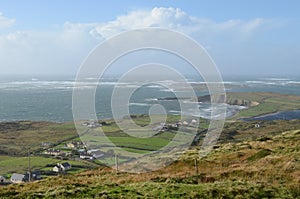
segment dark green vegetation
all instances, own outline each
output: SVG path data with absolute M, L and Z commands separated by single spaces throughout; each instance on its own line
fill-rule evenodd
M 114 149 L 116 147 L 111 146 L 110 142 L 123 149 L 128 152 L 133 152 L 137 153 L 142 154 L 150 153 L 159 149 L 167 145 L 173 139 L 177 132 L 178 128 L 171 128 L 164 132 L 160 131 L 153 131 L 152 127 L 160 126 L 160 123 L 156 124 L 142 132 L 138 129 L 129 128 L 131 132 L 143 133 L 144 134 L 152 134 L 152 136 L 147 139 L 132 136 L 122 131 L 117 125 L 114 121 L 109 121 L 101 128 L 106 136 L 99 136 L 99 129 L 90 129 L 88 133 L 84 133 L 80 138 L 90 145 L 97 147 L 97 144 L 103 146 L 101 150 L 106 152 Z M 150 124 L 149 117 L 145 115 L 138 116 L 134 116 L 133 119 L 137 126 L 142 127 Z M 174 124 L 181 119 L 180 116 L 173 115 L 169 115 L 166 122 L 166 125 Z M 201 119 L 198 128 L 199 132 L 207 128 L 209 123 L 207 120 Z M 194 132 L 197 130 L 197 127 L 187 125 L 184 130 Z M 185 141 L 178 139 L 174 140 L 175 144 L 179 145 Z M 127 119 L 122 120 L 122 125 L 126 127 Z M 191 121 L 191 118 L 188 118 L 188 121 Z M 108 137 L 109 141 L 107 139 Z

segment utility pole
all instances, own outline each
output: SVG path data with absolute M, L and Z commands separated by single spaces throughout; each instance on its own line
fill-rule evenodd
M 197 176 L 199 172 L 198 169 L 198 161 L 196 157 L 194 161 L 195 167 L 195 171 Z
M 118 173 L 118 155 L 119 154 L 115 153 L 115 163 L 116 169 L 116 173 Z
M 30 151 L 28 147 L 28 172 L 29 176 L 28 180 L 30 183 L 31 179 L 31 171 L 30 158 Z

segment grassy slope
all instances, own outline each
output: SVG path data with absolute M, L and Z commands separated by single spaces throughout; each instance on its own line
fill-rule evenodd
M 59 144 L 64 140 L 68 140 L 78 136 L 73 123 L 65 123 L 63 124 L 46 122 L 42 122 L 20 121 L 22 122 L 1 123 L 0 132 L 0 154 L 23 156 L 27 154 L 27 149 L 30 148 L 31 152 L 33 152 L 41 147 L 42 142 L 49 142 L 53 144 Z
M 195 154 L 197 154 L 197 147 L 186 152 L 184 156 L 178 161 L 167 167 L 155 172 L 140 174 L 121 173 L 117 174 L 111 169 L 102 167 L 98 169 L 83 172 L 78 174 L 61 177 L 52 177 L 41 181 L 19 185 L 11 185 L 0 189 L 1 196 L 20 198 L 33 197 L 60 198 L 70 197 L 79 198 L 92 198 L 96 197 L 111 198 L 204 198 L 300 198 L 300 147 L 300 130 L 292 130 L 268 137 L 268 139 L 258 139 L 254 141 L 246 141 L 234 143 L 219 144 L 208 156 L 203 159 L 199 160 L 199 175 L 195 175 L 194 162 Z

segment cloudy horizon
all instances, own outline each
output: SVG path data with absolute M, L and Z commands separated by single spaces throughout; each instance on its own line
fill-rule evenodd
M 226 14 L 222 19 L 219 14 L 206 16 L 200 12 L 195 12 L 195 8 L 210 9 L 216 12 L 222 11 L 222 6 L 213 8 L 208 4 L 198 4 L 187 6 L 181 6 L 181 4 L 172 3 L 160 6 L 155 4 L 137 6 L 133 7 L 121 2 L 117 9 L 108 15 L 106 10 L 102 15 L 101 13 L 106 7 L 101 7 L 99 3 L 94 2 L 84 6 L 82 13 L 70 13 L 66 11 L 66 16 L 71 15 L 67 20 L 59 14 L 51 13 L 56 5 L 49 1 L 49 10 L 39 4 L 32 8 L 26 7 L 28 12 L 32 11 L 34 13 L 38 11 L 42 19 L 32 18 L 31 22 L 22 18 L 26 13 L 17 13 L 20 6 L 13 7 L 11 3 L 0 2 L 0 67 L 2 75 L 20 74 L 31 75 L 72 75 L 76 74 L 81 64 L 92 49 L 102 42 L 111 37 L 122 32 L 140 28 L 155 27 L 166 28 L 183 33 L 195 40 L 205 48 L 216 63 L 221 73 L 225 75 L 250 75 L 262 74 L 277 75 L 300 75 L 300 61 L 299 16 L 293 12 L 296 2 L 292 3 L 280 12 L 276 13 L 282 3 L 269 4 L 274 7 L 274 12 L 267 10 L 273 15 L 264 16 L 264 11 L 256 11 L 254 15 L 246 17 L 239 13 Z M 99 13 L 88 13 L 88 8 L 99 7 Z M 74 9 L 79 9 L 77 3 L 72 4 L 68 3 Z M 249 12 L 254 9 L 253 5 L 249 5 Z M 52 14 L 57 21 L 50 21 Z M 236 4 L 237 10 L 244 5 Z M 112 73 L 118 73 L 118 68 Z M 261 3 L 264 8 L 266 3 Z M 58 9 L 62 11 L 63 7 Z

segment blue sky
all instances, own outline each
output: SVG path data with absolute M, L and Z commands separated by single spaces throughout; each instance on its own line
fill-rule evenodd
M 18 0 L 6 1 L 0 0 L 0 68 L 3 74 L 29 74 L 36 75 L 43 74 L 74 75 L 84 59 L 95 46 L 109 37 L 126 30 L 148 27 L 154 24 L 160 27 L 172 29 L 187 34 L 204 46 L 213 58 L 222 74 L 228 75 L 232 74 L 237 75 L 257 74 L 283 76 L 300 75 L 300 1 L 267 0 L 241 1 L 236 0 L 222 1 L 199 1 L 136 0 L 121 1 L 113 0 L 108 1 L 48 0 L 43 1 L 33 0 L 22 1 Z

